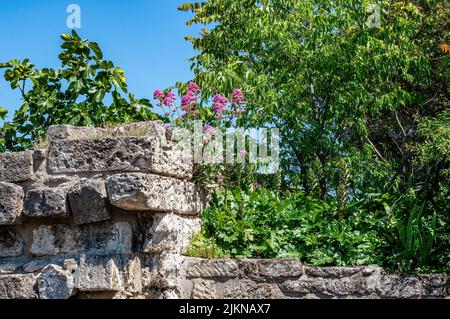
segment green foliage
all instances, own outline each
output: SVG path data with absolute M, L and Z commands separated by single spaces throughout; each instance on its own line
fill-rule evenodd
M 243 191 L 237 188 L 216 192 L 212 207 L 203 212 L 202 218 L 204 223 L 203 231 L 195 236 L 187 250 L 187 254 L 195 257 L 216 258 L 225 256 L 269 258 L 298 258 L 307 263 L 320 266 L 331 265 L 360 265 L 377 264 L 391 270 L 414 271 L 445 271 L 449 270 L 448 255 L 445 246 L 449 238 L 445 230 L 443 216 L 434 215 L 431 219 L 426 218 L 423 207 L 417 207 L 409 212 L 406 224 L 402 219 L 401 209 L 397 209 L 398 201 L 391 207 L 392 196 L 386 194 L 371 198 L 371 205 L 369 209 L 364 201 L 354 201 L 345 206 L 345 215 L 335 200 L 324 202 L 300 193 L 285 194 L 281 196 L 274 191 L 262 188 L 251 191 Z M 433 243 L 438 236 L 444 236 L 440 239 L 441 245 L 433 247 Z
M 380 217 L 386 214 L 383 210 L 369 212 L 355 208 L 350 209 L 345 217 L 340 218 L 335 210 L 336 202 L 332 201 L 325 203 L 297 193 L 281 197 L 274 192 L 263 188 L 250 192 L 244 192 L 237 188 L 217 193 L 212 207 L 203 213 L 203 220 L 205 224 L 202 236 L 209 241 L 214 240 L 216 245 L 231 256 L 272 258 L 273 257 L 294 257 L 315 265 L 354 265 L 378 263 L 380 259 L 380 252 L 384 247 L 385 243 L 380 235 L 386 225 Z M 198 239 L 194 244 L 199 246 Z
M 309 198 L 323 216 L 338 215 L 326 220 L 320 229 L 309 229 L 312 233 L 301 233 L 303 239 L 312 236 L 321 244 L 314 247 L 323 260 L 317 261 L 302 244 L 293 250 L 302 252 L 301 257 L 318 264 L 327 261 L 336 264 L 358 262 L 356 246 L 342 244 L 347 248 L 333 257 L 331 248 L 340 246 L 336 238 L 352 241 L 339 233 L 339 226 L 351 235 L 353 230 L 360 231 L 364 238 L 371 238 L 364 251 L 366 263 L 372 259 L 397 270 L 443 269 L 449 255 L 448 220 L 450 209 L 449 139 L 450 73 L 448 49 L 450 38 L 448 19 L 450 8 L 438 0 L 379 1 L 343 0 L 298 1 L 294 0 L 243 1 L 238 0 L 211 0 L 181 5 L 180 10 L 193 12 L 194 16 L 187 24 L 199 23 L 208 26 L 197 38 L 187 38 L 200 53 L 192 59 L 192 67 L 206 97 L 218 91 L 227 93 L 234 87 L 242 87 L 249 103 L 249 115 L 240 122 L 248 127 L 271 125 L 280 128 L 282 180 L 276 188 L 293 195 L 278 199 L 266 194 L 276 205 L 289 202 L 294 197 Z M 232 223 L 210 227 L 209 238 L 215 238 L 218 245 L 233 254 L 269 256 L 282 254 L 283 249 L 259 252 L 252 248 L 246 248 L 239 225 L 226 232 L 233 242 L 232 247 L 211 229 L 224 229 Z M 381 231 L 364 234 L 364 229 L 348 224 L 355 214 L 374 219 L 372 223 L 386 226 Z M 212 226 L 215 218 L 222 220 L 221 210 L 236 217 L 224 207 L 226 201 L 220 202 L 204 217 Z M 370 17 L 369 4 L 379 6 L 381 15 L 380 28 L 370 26 L 367 22 Z M 291 230 L 309 227 L 316 222 L 305 217 L 300 224 L 286 223 Z M 275 219 L 262 205 L 244 209 L 245 216 L 255 216 L 261 209 Z M 282 223 L 273 226 L 268 222 L 265 232 L 271 235 L 282 229 Z M 296 240 L 284 232 L 281 237 L 290 243 Z M 306 216 L 312 215 L 315 210 L 302 212 Z M 330 247 L 322 243 L 330 239 Z
M 4 79 L 9 82 L 12 90 L 17 89 L 21 92 L 23 104 L 15 113 L 11 122 L 5 123 L 0 142 L 1 151 L 15 151 L 30 148 L 35 143 L 43 140 L 48 126 L 56 124 L 70 124 L 78 126 L 100 126 L 110 123 L 126 123 L 136 121 L 158 119 L 152 111 L 152 106 L 148 99 L 136 99 L 133 94 L 128 93 L 124 71 L 114 66 L 113 62 L 103 59 L 103 54 L 98 44 L 81 38 L 74 30 L 71 34 L 64 34 L 60 37 L 64 40 L 61 46 L 62 52 L 58 55 L 62 65 L 61 69 L 44 68 L 39 70 L 26 59 L 22 61 L 14 60 L 0 64 L 0 68 L 5 69 Z M 0 114 L 4 119 L 5 112 L 0 108 Z M 123 97 L 122 93 L 128 94 L 127 99 Z M 108 106 L 105 101 L 111 101 Z

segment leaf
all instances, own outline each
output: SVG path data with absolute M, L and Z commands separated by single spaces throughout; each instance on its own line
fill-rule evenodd
M 88 45 L 94 52 L 95 55 L 98 60 L 102 60 L 103 58 L 103 54 L 98 44 L 99 43 L 94 42 L 90 42 Z

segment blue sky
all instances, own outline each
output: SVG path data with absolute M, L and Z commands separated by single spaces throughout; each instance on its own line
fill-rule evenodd
M 190 14 L 178 11 L 176 7 L 188 0 L 88 0 L 0 0 L 0 62 L 6 62 L 11 59 L 20 59 L 29 58 L 38 68 L 47 67 L 59 67 L 58 55 L 60 51 L 60 34 L 69 32 L 66 21 L 69 15 L 66 11 L 68 5 L 74 3 L 81 7 L 81 29 L 77 30 L 81 37 L 98 42 L 103 51 L 105 59 L 110 60 L 126 71 L 130 91 L 140 98 L 150 98 L 154 89 L 158 88 L 162 89 L 179 81 L 191 80 L 190 63 L 186 60 L 196 54 L 189 43 L 183 39 L 187 35 L 198 35 L 200 26 L 186 26 L 185 22 L 190 18 Z M 0 105 L 9 111 L 9 120 L 21 103 L 19 93 L 11 91 L 8 83 L 4 81 L 3 72 L 0 72 Z

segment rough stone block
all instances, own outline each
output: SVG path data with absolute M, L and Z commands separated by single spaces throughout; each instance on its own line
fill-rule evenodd
M 124 275 L 125 279 L 125 289 L 127 292 L 134 293 L 138 293 L 142 292 L 142 274 L 141 263 L 140 259 L 136 257 L 135 259 L 129 260 L 125 267 L 125 271 Z
M 119 222 L 111 225 L 104 226 L 90 225 L 87 231 L 87 239 L 89 243 L 88 248 L 90 254 L 104 255 L 105 254 L 131 254 L 133 233 L 131 225 L 127 222 Z
M 40 299 L 67 299 L 71 297 L 75 292 L 74 282 L 74 278 L 73 274 L 69 271 L 65 270 L 61 267 L 57 265 L 50 264 L 43 269 L 38 278 L 38 287 L 39 295 Z
M 75 286 L 81 291 L 118 291 L 123 290 L 123 283 L 120 272 L 117 265 L 119 263 L 111 257 L 89 256 L 82 255 L 80 259 L 80 264 L 76 275 Z
M 10 274 L 14 273 L 24 264 L 19 261 L 9 261 L 3 262 L 5 261 L 0 260 L 0 275 L 5 274 Z
M 68 196 L 75 223 L 78 224 L 84 224 L 97 222 L 111 219 L 111 215 L 109 209 L 109 204 L 104 181 L 100 180 L 88 180 L 70 189 Z
M 204 207 L 205 198 L 200 189 L 192 183 L 171 178 L 139 173 L 124 174 L 114 175 L 109 178 L 108 187 L 111 204 L 124 210 L 133 211 L 145 211 L 172 212 L 182 214 L 198 214 Z
M 48 137 L 50 142 L 49 153 L 49 169 L 55 173 L 94 172 L 116 171 L 135 172 L 149 172 L 186 179 L 192 178 L 193 168 L 193 159 L 191 149 L 169 139 L 164 124 L 160 121 L 140 122 L 114 128 L 80 128 L 69 126 L 54 126 L 49 128 Z
M 15 274 L 11 275 L 4 275 L 0 276 L 0 299 L 37 299 L 38 295 L 36 289 L 36 283 L 37 277 L 31 274 Z
M 295 280 L 289 280 L 282 283 L 281 288 L 284 291 L 291 293 L 303 294 L 316 293 L 328 294 L 337 296 L 356 295 L 363 295 L 367 290 L 366 283 L 362 276 L 356 276 L 354 277 L 347 277 L 339 279 L 331 278 L 311 278 L 305 277 Z
M 283 295 L 278 287 L 276 283 L 257 283 L 247 279 L 235 279 L 224 282 L 221 286 L 223 296 L 222 297 L 226 299 L 279 299 L 283 297 Z
M 24 272 L 28 273 L 32 273 L 37 272 L 41 270 L 47 266 L 50 262 L 47 260 L 32 260 L 24 265 L 22 269 L 23 269 Z
M 149 137 L 118 137 L 116 138 L 108 138 L 89 140 L 60 140 L 54 141 L 50 144 L 49 151 L 48 163 L 50 171 L 54 173 L 99 172 L 111 171 L 138 172 L 148 172 L 188 179 L 192 178 L 192 158 L 189 152 L 179 148 L 175 147 L 164 149 L 155 138 Z
M 197 218 L 185 216 L 179 216 L 175 214 L 155 214 L 153 218 L 153 223 L 151 228 L 147 230 L 143 247 L 143 251 L 147 253 L 152 253 L 173 252 L 179 254 L 181 254 L 183 250 L 187 245 L 192 235 L 201 229 L 201 221 Z
M 26 151 L 24 152 L 8 153 L 0 154 L 0 181 L 11 182 L 19 182 L 31 180 L 33 177 L 33 151 Z
M 429 275 L 419 275 L 422 282 L 423 290 L 423 295 L 431 297 L 446 297 L 446 286 L 449 279 L 448 275 L 442 274 L 431 274 Z
M 415 298 L 420 297 L 423 293 L 423 288 L 421 280 L 417 276 L 409 275 L 401 275 L 393 274 L 391 275 L 386 275 L 382 276 L 380 280 L 380 284 L 378 288 L 378 292 L 381 297 L 386 298 Z
M 209 280 L 194 280 L 193 285 L 192 292 L 190 298 L 195 299 L 214 299 L 218 298 L 216 290 L 216 285 L 215 281 Z
M 232 259 L 228 260 L 224 259 L 220 260 L 210 260 L 202 259 L 190 258 L 186 264 L 186 272 L 188 277 L 195 278 L 203 278 L 226 277 L 236 277 L 240 274 L 239 267 L 237 261 Z
M 23 255 L 24 251 L 24 241 L 21 235 L 11 229 L 4 227 L 0 227 L 0 258 L 17 257 Z
M 66 217 L 70 216 L 70 211 L 68 206 L 68 202 L 67 198 L 66 189 L 62 188 L 37 188 L 28 191 L 25 197 L 24 210 L 24 215 L 28 217 Z
M 240 261 L 240 266 L 247 277 L 257 280 L 268 280 L 289 277 L 300 277 L 303 273 L 303 269 L 302 264 L 300 260 L 264 259 L 248 259 Z
M 4 182 L 0 182 L 0 225 L 11 225 L 20 224 L 21 220 L 21 216 L 23 207 L 23 203 L 24 193 L 22 187 L 14 184 Z
M 86 250 L 86 246 L 87 246 L 85 237 L 81 229 L 65 225 L 41 225 L 33 230 L 33 242 L 30 249 L 31 253 L 36 256 L 54 256 L 60 253 L 65 253 L 69 254 L 74 253 L 78 253 Z
M 334 278 L 338 278 L 349 277 L 359 273 L 363 271 L 364 267 L 317 267 L 305 266 L 304 271 L 307 276 L 313 277 Z

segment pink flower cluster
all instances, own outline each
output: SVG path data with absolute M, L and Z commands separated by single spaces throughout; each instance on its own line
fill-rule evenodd
M 153 96 L 158 102 L 157 106 L 162 107 L 168 107 L 169 111 L 165 111 L 165 117 L 170 118 L 170 114 L 178 113 L 183 120 L 191 119 L 193 118 L 201 120 L 199 117 L 205 107 L 200 105 L 201 96 L 200 95 L 202 91 L 198 84 L 191 82 L 187 86 L 187 92 L 181 98 L 181 105 L 180 109 L 176 107 L 172 110 L 176 96 L 171 90 L 166 93 L 160 90 L 155 90 Z M 241 89 L 234 89 L 232 92 L 231 101 L 223 95 L 219 94 L 214 95 L 212 109 L 214 113 L 214 117 L 216 121 L 221 121 L 225 118 L 230 123 L 242 113 L 248 112 L 242 107 L 246 105 L 245 97 Z M 205 132 L 208 131 L 213 132 L 207 127 L 205 127 Z M 224 124 L 217 123 L 218 126 Z M 182 114 L 177 112 L 181 110 Z M 207 119 L 202 119 L 207 122 Z
M 155 100 L 156 99 L 159 100 L 158 106 L 163 106 L 172 107 L 174 104 L 175 99 L 176 101 L 176 95 L 171 91 L 170 91 L 165 94 L 161 91 L 159 90 L 155 90 L 153 95 Z

